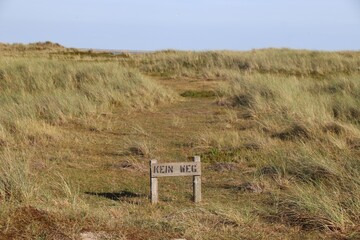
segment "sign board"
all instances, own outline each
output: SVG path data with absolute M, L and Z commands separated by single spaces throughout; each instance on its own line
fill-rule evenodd
M 152 203 L 158 203 L 158 177 L 165 177 L 188 176 L 193 176 L 193 186 L 194 202 L 201 202 L 201 161 L 199 156 L 195 156 L 193 159 L 193 162 L 173 163 L 157 163 L 157 160 L 150 160 L 150 185 L 151 199 Z
M 161 163 L 152 164 L 151 167 L 151 176 L 154 177 L 161 177 L 182 176 L 200 176 L 201 174 L 201 163 L 199 162 L 186 162 L 182 163 Z

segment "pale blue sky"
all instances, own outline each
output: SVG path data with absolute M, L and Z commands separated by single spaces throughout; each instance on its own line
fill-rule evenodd
M 140 0 L 0 0 L 0 42 L 16 43 L 24 43 L 42 41 L 52 41 L 70 47 L 111 49 L 147 50 L 169 49 L 206 50 L 218 49 L 247 50 L 257 48 L 282 47 L 293 48 L 327 50 L 360 50 L 360 0 L 154 0 L 150 1 Z

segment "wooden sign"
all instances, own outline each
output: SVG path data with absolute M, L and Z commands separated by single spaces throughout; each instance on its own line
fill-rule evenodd
M 157 160 L 150 160 L 150 179 L 151 199 L 152 203 L 158 203 L 158 177 L 165 177 L 188 176 L 193 176 L 193 186 L 194 202 L 201 202 L 201 161 L 199 156 L 196 156 L 193 158 L 194 162 L 172 163 L 157 163 Z
M 201 163 L 199 162 L 187 162 L 183 163 L 166 163 L 158 164 L 160 163 L 155 163 L 151 165 L 151 176 L 154 177 L 160 177 L 181 176 L 200 176 L 201 174 Z

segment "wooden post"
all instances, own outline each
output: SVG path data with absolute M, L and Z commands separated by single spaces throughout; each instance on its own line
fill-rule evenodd
M 201 176 L 193 176 L 193 199 L 195 203 L 200 202 L 202 198 L 201 193 Z M 194 156 L 193 159 L 194 162 L 196 162 L 200 163 L 201 161 L 200 156 Z
M 153 177 L 152 174 L 152 165 L 157 163 L 157 160 L 151 160 L 150 163 L 150 190 L 151 200 L 152 204 L 156 204 L 158 201 L 158 181 L 157 177 Z

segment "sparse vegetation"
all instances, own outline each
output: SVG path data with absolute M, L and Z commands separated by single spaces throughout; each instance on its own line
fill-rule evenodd
M 360 235 L 360 52 L 320 52 L 283 49 L 268 49 L 245 52 L 187 52 L 167 51 L 137 54 L 114 54 L 64 48 L 54 43 L 39 43 L 30 45 L 0 45 L 3 54 L 0 58 L 0 239 L 84 239 L 89 236 L 95 239 L 163 239 L 177 238 L 194 239 L 284 239 L 316 238 L 358 239 Z M 203 203 L 197 205 L 191 204 L 190 178 L 161 179 L 160 204 L 152 207 L 148 200 L 148 159 L 155 158 L 161 161 L 182 161 L 196 154 L 201 155 L 203 164 Z

